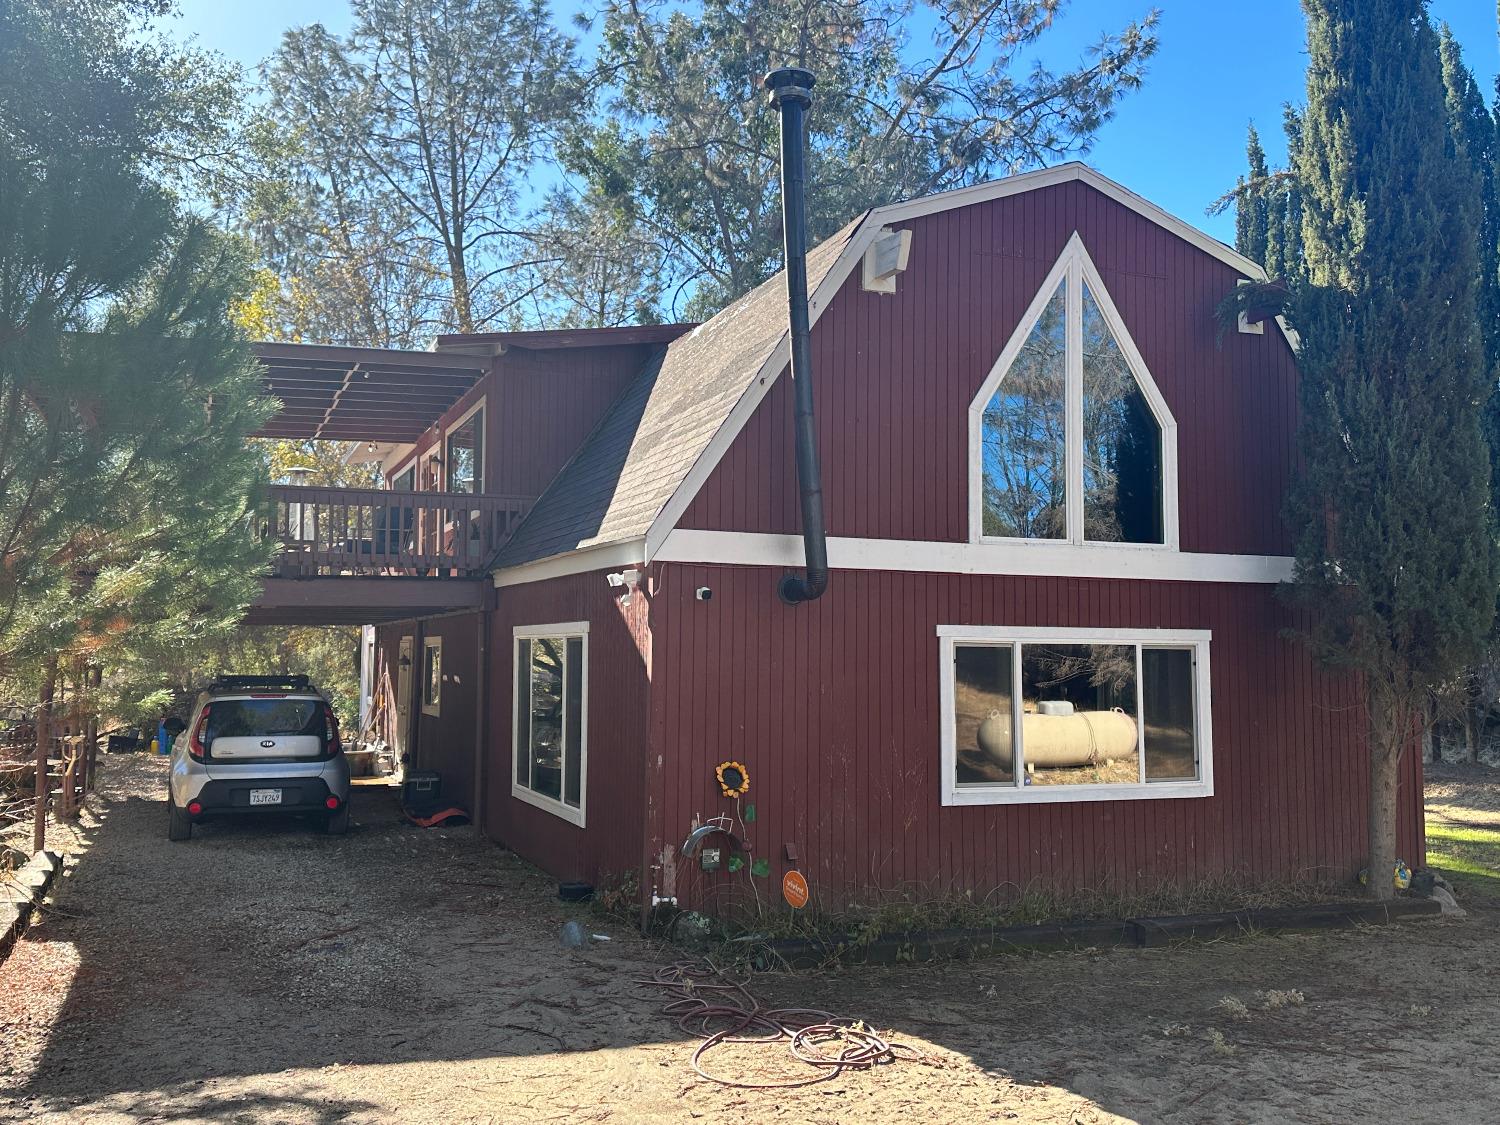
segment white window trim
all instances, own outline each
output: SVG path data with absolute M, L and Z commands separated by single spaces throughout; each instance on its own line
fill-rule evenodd
M 1131 629 L 1099 629 L 938 625 L 941 744 L 941 804 L 947 806 L 1053 803 L 1206 797 L 1213 796 L 1213 754 L 1210 658 L 1210 630 Z M 985 642 L 998 646 L 1044 642 L 1063 644 L 1133 644 L 1141 648 L 1164 647 L 1193 649 L 1194 659 L 1194 701 L 1199 777 L 1189 780 L 1142 781 L 1132 784 L 1088 784 L 1044 786 L 1002 783 L 958 786 L 956 779 L 957 756 L 955 715 L 954 642 Z M 1014 709 L 1014 745 L 1023 746 L 1020 736 L 1021 708 Z M 1021 662 L 1013 658 L 1013 691 L 1018 699 Z
M 453 423 L 443 429 L 439 449 L 443 461 L 442 483 L 444 492 L 452 492 L 450 475 L 451 467 L 448 446 L 449 438 L 454 431 L 460 428 L 477 413 L 485 409 L 487 396 L 481 395 L 475 403 Z M 481 432 L 480 441 L 480 455 L 478 467 L 479 480 L 482 487 L 476 491 L 475 495 L 484 495 L 489 485 L 486 462 L 489 456 L 487 435 Z M 486 428 L 483 419 L 480 426 L 482 432 Z
M 1073 233 L 969 407 L 969 494 L 970 542 L 988 544 L 1086 548 L 1091 550 L 1176 552 L 1179 548 L 1177 424 L 1130 335 L 1077 231 Z M 1065 471 L 1066 539 L 1045 539 L 986 536 L 983 531 L 983 415 L 1050 300 L 1066 280 L 1066 444 Z M 1087 540 L 1084 536 L 1082 294 L 1086 284 L 1161 429 L 1163 543 L 1137 544 Z
M 419 671 L 421 710 L 424 715 L 440 717 L 441 711 L 442 677 L 442 657 L 443 637 L 424 637 L 422 661 Z M 437 649 L 438 657 L 439 679 L 437 684 L 438 696 L 436 700 L 429 702 L 427 698 L 428 678 L 428 652 Z
M 555 800 L 520 784 L 516 779 L 516 770 L 521 749 L 519 745 L 519 712 L 521 699 L 512 698 L 512 756 L 510 762 L 511 795 L 516 799 L 550 813 L 580 828 L 586 827 L 588 760 L 589 702 L 589 621 L 576 621 L 542 625 L 518 626 L 514 628 L 511 646 L 510 673 L 513 694 L 517 671 L 516 664 L 516 641 L 541 637 L 582 638 L 582 654 L 579 687 L 581 693 L 580 708 L 580 752 L 579 807 L 575 808 L 560 800 Z M 567 691 L 566 680 L 572 673 L 565 667 L 564 699 Z M 566 780 L 564 776 L 561 790 L 566 793 Z

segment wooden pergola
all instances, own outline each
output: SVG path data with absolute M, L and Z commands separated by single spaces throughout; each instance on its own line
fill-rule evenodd
M 406 443 L 414 442 L 483 377 L 491 363 L 488 355 L 307 344 L 260 343 L 253 348 L 263 367 L 266 393 L 282 403 L 277 412 L 256 434 L 270 438 Z

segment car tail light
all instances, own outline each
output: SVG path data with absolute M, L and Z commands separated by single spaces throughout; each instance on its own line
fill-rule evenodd
M 187 811 L 190 816 L 196 817 L 202 813 L 203 808 L 200 802 L 195 800 L 190 802 L 187 807 Z
M 325 806 L 330 810 L 338 810 L 340 803 L 338 796 L 331 795 L 325 799 Z
M 208 755 L 207 744 L 205 740 L 210 717 L 210 706 L 206 705 L 196 726 L 191 734 L 189 742 L 189 755 L 194 761 L 201 762 L 205 761 Z
M 323 707 L 325 726 L 325 741 L 327 754 L 331 757 L 342 753 L 342 745 L 336 716 L 331 706 L 325 703 Z

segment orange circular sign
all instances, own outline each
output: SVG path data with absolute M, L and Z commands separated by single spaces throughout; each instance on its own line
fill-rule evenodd
M 784 875 L 782 888 L 785 901 L 794 909 L 801 909 L 807 904 L 809 897 L 809 890 L 807 880 L 798 870 L 788 870 Z

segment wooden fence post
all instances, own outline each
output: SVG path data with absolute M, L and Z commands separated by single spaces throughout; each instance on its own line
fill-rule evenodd
M 57 661 L 55 657 L 49 661 L 36 717 L 35 800 L 33 840 L 33 853 L 44 850 L 46 839 L 46 810 L 48 794 L 48 760 L 50 747 L 52 703 L 56 685 Z
M 85 795 L 93 789 L 97 764 L 97 744 L 99 731 L 98 690 L 102 683 L 102 666 L 90 665 L 85 670 L 86 681 L 90 689 L 85 733 L 83 786 Z

